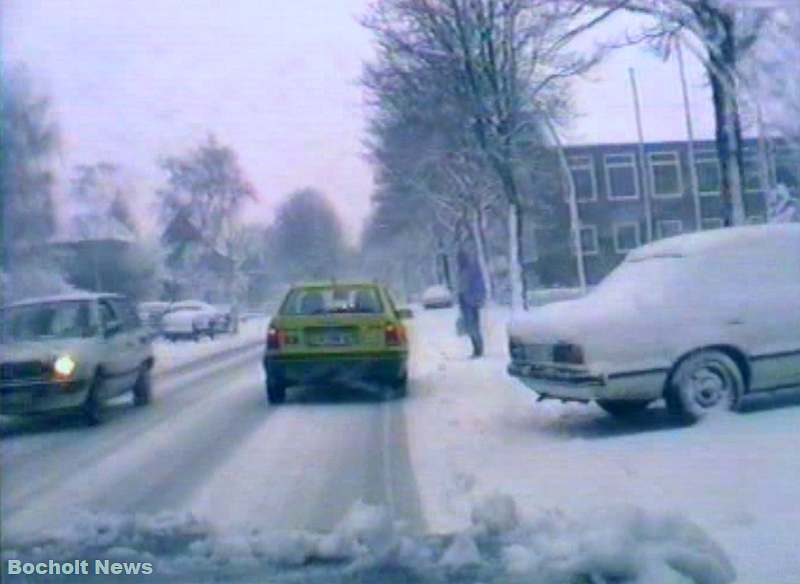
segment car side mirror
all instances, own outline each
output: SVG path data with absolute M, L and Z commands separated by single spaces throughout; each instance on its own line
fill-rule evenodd
M 107 339 L 121 332 L 122 328 L 122 323 L 119 321 L 111 321 L 106 324 L 104 335 Z
M 400 319 L 409 319 L 413 318 L 413 311 L 409 308 L 401 308 L 397 310 L 397 314 Z

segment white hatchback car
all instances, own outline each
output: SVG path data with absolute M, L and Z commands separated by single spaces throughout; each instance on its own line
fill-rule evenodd
M 508 371 L 544 398 L 597 403 L 611 414 L 620 416 L 639 411 L 653 401 L 664 398 L 669 411 L 687 421 L 695 421 L 716 409 L 736 409 L 743 395 L 800 385 L 800 225 L 794 224 L 726 228 L 669 238 L 635 249 L 599 286 L 583 298 L 546 305 L 513 319 L 509 326 L 510 362 Z
M 103 404 L 107 399 L 132 391 L 135 404 L 140 406 L 149 403 L 151 394 L 150 374 L 154 361 L 150 334 L 142 324 L 132 304 L 125 297 L 114 294 L 77 293 L 27 300 L 3 307 L 0 313 L 0 413 L 7 415 L 30 415 L 65 410 L 80 410 L 90 425 L 102 422 Z

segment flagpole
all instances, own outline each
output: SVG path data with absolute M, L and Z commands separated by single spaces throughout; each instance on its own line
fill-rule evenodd
M 643 197 L 646 225 L 646 238 L 648 243 L 653 240 L 653 221 L 650 197 L 649 194 L 649 176 L 647 172 L 648 168 L 646 160 L 646 154 L 645 150 L 638 90 L 635 77 L 634 69 L 629 67 L 629 75 L 634 104 L 638 138 L 639 166 L 638 164 Z
M 580 234 L 580 221 L 578 211 L 576 193 L 576 189 L 567 158 L 564 151 L 563 145 L 559 137 L 549 114 L 545 113 L 544 118 L 547 127 L 556 145 L 559 161 L 565 176 L 568 192 L 568 201 L 570 217 L 570 228 L 572 239 L 572 244 L 576 255 L 579 286 L 582 292 L 585 292 L 587 287 L 585 270 L 584 257 L 582 248 Z
M 696 231 L 702 230 L 702 215 L 699 191 L 699 186 L 696 168 L 695 145 L 691 108 L 686 77 L 681 41 L 677 38 L 676 45 L 676 52 L 682 88 L 687 135 L 688 137 L 688 154 L 689 170 L 691 189 L 694 205 Z

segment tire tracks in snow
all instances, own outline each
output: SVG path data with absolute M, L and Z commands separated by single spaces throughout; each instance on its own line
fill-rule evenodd
M 218 386 L 229 374 L 257 356 L 254 349 L 252 352 L 238 353 L 220 363 L 217 359 L 173 381 L 174 389 L 159 396 L 159 387 L 155 387 L 153 403 L 140 411 L 116 406 L 111 409 L 124 409 L 124 413 L 113 415 L 102 427 L 86 429 L 78 420 L 76 431 L 50 436 L 33 453 L 25 452 L 14 458 L 24 457 L 24 460 L 3 461 L 4 471 L 2 506 L 3 514 L 6 518 L 41 495 L 63 483 L 76 473 L 85 473 L 89 469 L 129 444 L 133 444 L 181 416 L 186 416 L 194 409 L 202 406 L 207 399 L 214 397 Z M 58 464 L 45 468 L 39 454 L 46 450 L 46 461 L 58 460 Z M 67 436 L 67 443 L 63 445 L 54 444 L 62 436 Z M 203 378 L 203 384 L 198 386 L 197 379 Z

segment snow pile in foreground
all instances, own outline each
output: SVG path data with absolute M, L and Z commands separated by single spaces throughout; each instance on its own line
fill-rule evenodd
M 268 578 L 272 582 L 452 582 L 573 584 L 582 583 L 675 584 L 724 584 L 735 580 L 735 572 L 724 552 L 697 526 L 679 517 L 656 515 L 633 509 L 599 512 L 576 518 L 557 511 L 545 513 L 530 521 L 521 520 L 512 498 L 495 494 L 473 508 L 471 526 L 459 533 L 442 536 L 417 536 L 410 533 L 383 508 L 357 503 L 334 531 L 322 534 L 308 532 L 223 534 L 191 515 L 121 516 L 82 514 L 67 528 L 26 541 L 5 541 L 3 559 L 17 558 L 28 560 L 87 558 L 153 562 L 155 574 L 148 581 L 201 581 L 215 579 L 235 580 Z

